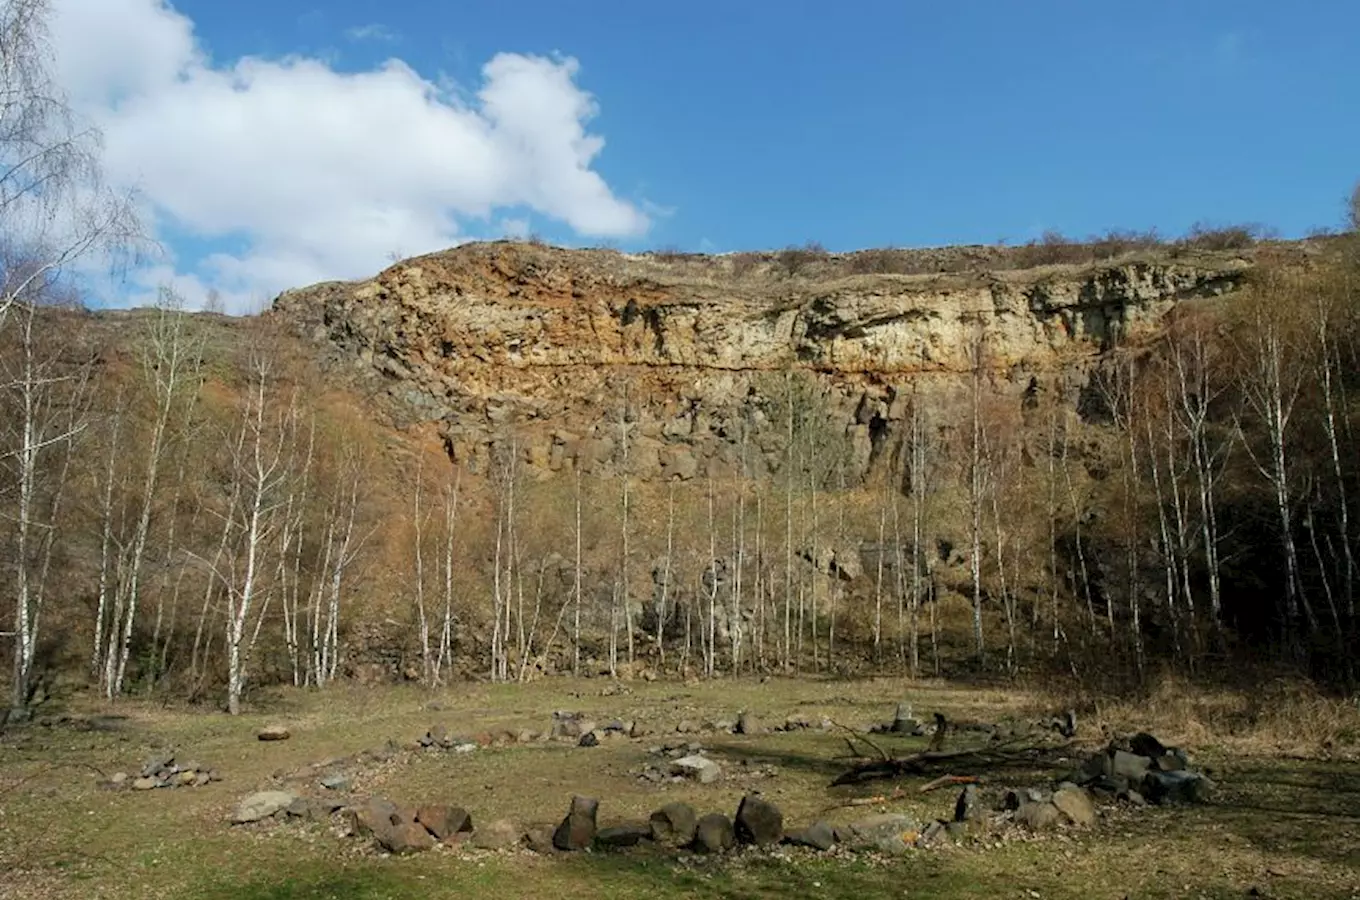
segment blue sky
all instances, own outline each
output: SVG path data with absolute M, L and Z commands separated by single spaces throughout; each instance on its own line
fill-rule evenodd
M 852 0 L 831 6 L 799 0 L 695 0 L 682 4 L 589 0 L 503 4 L 418 0 L 236 0 L 177 0 L 174 5 L 215 67 L 230 67 L 243 57 L 316 59 L 338 74 L 365 73 L 396 57 L 432 83 L 456 84 L 469 104 L 497 53 L 576 60 L 572 82 L 598 105 L 584 127 L 605 144 L 588 162 L 614 200 L 638 210 L 647 226 L 590 228 L 552 213 L 561 206 L 530 201 L 458 219 L 462 237 L 494 236 L 510 221 L 558 242 L 723 251 L 819 241 L 831 249 L 1029 240 L 1052 228 L 1077 237 L 1117 226 L 1180 233 L 1193 223 L 1260 223 L 1290 237 L 1341 223 L 1343 199 L 1360 176 L 1360 2 L 1156 0 L 1136 4 L 1067 0 L 918 3 Z M 251 233 L 214 231 L 186 215 L 163 226 L 191 256 Z
M 473 82 L 478 67 L 497 52 L 564 53 L 581 61 L 579 81 L 601 104 L 594 128 L 608 140 L 597 167 L 620 193 L 672 209 L 643 241 L 697 249 L 702 240 L 723 249 L 778 246 L 816 238 L 832 248 L 1022 240 L 1051 227 L 1078 235 L 1113 226 L 1182 230 L 1196 220 L 1261 222 L 1292 236 L 1339 221 L 1342 197 L 1360 173 L 1360 2 L 1173 1 L 1134 4 L 1044 0 L 947 3 L 696 0 L 680 4 L 609 0 L 523 0 L 514 4 L 344 0 L 319 8 L 313 0 L 180 0 L 214 55 L 336 53 L 336 68 L 362 68 L 396 54 L 430 77 L 442 72 Z M 344 33 L 366 25 L 383 29 L 393 39 L 353 42 Z

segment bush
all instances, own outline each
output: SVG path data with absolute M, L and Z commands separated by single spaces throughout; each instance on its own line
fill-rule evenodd
M 1029 268 L 1048 265 L 1073 264 L 1087 262 L 1093 258 L 1089 246 L 1068 238 L 1059 232 L 1051 230 L 1045 232 L 1038 241 L 1032 241 L 1017 248 L 1013 253 L 1018 268 Z
M 829 255 L 821 243 L 810 241 L 801 247 L 790 246 L 779 252 L 776 257 L 776 263 L 785 275 L 792 277 L 804 272 L 811 264 L 824 259 Z
M 732 254 L 732 270 L 735 277 L 743 277 L 756 271 L 763 261 L 762 255 L 758 253 L 748 252 Z
M 1162 246 L 1164 241 L 1154 228 L 1142 232 L 1127 230 L 1112 229 L 1101 236 L 1094 237 L 1089 241 L 1093 259 L 1112 259 L 1129 253 Z
M 703 258 L 703 254 L 685 251 L 673 246 L 668 246 L 648 252 L 648 255 L 660 262 L 674 264 L 689 262 Z
M 1261 227 L 1253 225 L 1238 225 L 1219 227 L 1214 227 L 1201 223 L 1194 223 L 1180 243 L 1183 247 L 1213 251 L 1222 251 L 1248 248 L 1256 244 L 1261 234 Z

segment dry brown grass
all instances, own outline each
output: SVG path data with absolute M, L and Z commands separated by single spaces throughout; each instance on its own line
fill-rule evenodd
M 1360 698 L 1338 698 L 1325 695 L 1309 682 L 1294 678 L 1276 678 L 1240 687 L 1204 687 L 1178 675 L 1165 675 L 1156 680 L 1150 689 L 1133 699 L 1103 700 L 1097 697 L 1058 692 L 1047 695 L 1052 706 L 1072 705 L 1087 713 L 1093 723 L 1108 733 L 1128 734 L 1142 729 L 1155 734 L 1165 742 L 1196 748 L 1214 747 L 1237 754 L 1255 756 L 1286 755 L 1304 758 L 1360 759 Z
M 1168 740 L 1180 737 L 1173 720 L 1185 716 L 1213 748 L 1200 757 L 1222 771 L 1223 800 L 1195 810 L 1107 811 L 1097 831 L 979 840 L 874 863 L 785 851 L 715 860 L 669 859 L 652 854 L 586 854 L 564 859 L 458 850 L 387 860 L 319 826 L 228 827 L 224 818 L 240 797 L 311 761 L 354 753 L 392 738 L 405 743 L 435 722 L 466 731 L 545 726 L 553 709 L 578 709 L 598 719 L 639 717 L 659 736 L 586 749 L 534 744 L 462 755 L 405 751 L 396 761 L 353 769 L 356 792 L 411 800 L 427 797 L 466 804 L 477 822 L 508 815 L 528 822 L 555 822 L 573 792 L 602 797 L 602 821 L 640 815 L 671 799 L 730 812 L 747 789 L 758 788 L 780 805 L 793 825 L 821 817 L 843 822 L 878 809 L 829 807 L 888 786 L 830 790 L 827 783 L 846 763 L 843 734 L 811 731 L 761 736 L 707 735 L 699 738 L 724 765 L 729 777 L 713 785 L 647 785 L 632 774 L 649 759 L 647 748 L 682 719 L 700 721 L 749 709 L 772 721 L 793 713 L 859 727 L 885 720 L 898 700 L 911 700 L 920 716 L 941 709 L 953 720 L 994 721 L 1037 716 L 1054 704 L 1045 692 L 890 679 L 782 679 L 621 684 L 602 679 L 546 681 L 527 686 L 463 684 L 434 693 L 411 688 L 364 689 L 345 685 L 329 692 L 272 691 L 256 696 L 257 707 L 238 719 L 132 702 L 117 707 L 118 727 L 90 733 L 38 728 L 6 734 L 0 748 L 0 897 L 347 898 L 541 896 L 768 898 L 779 896 L 900 896 L 904 884 L 915 897 L 1241 896 L 1255 886 L 1276 897 L 1348 897 L 1360 874 L 1350 854 L 1358 823 L 1346 800 L 1357 788 L 1353 772 L 1329 762 L 1244 759 L 1222 748 L 1218 727 L 1229 727 L 1244 710 L 1239 702 L 1170 682 L 1141 706 L 1108 705 L 1099 720 L 1160 727 Z M 101 790 L 89 765 L 114 772 L 167 745 L 221 769 L 227 780 L 199 789 L 124 794 Z M 948 814 L 954 799 L 947 793 L 917 794 L 908 782 L 904 798 L 882 807 L 928 817 Z M 284 721 L 295 733 L 286 743 L 259 743 L 253 731 L 268 721 Z M 882 735 L 874 740 L 899 756 L 920 748 L 923 739 Z M 745 763 L 779 770 L 773 779 L 748 774 Z M 1290 692 L 1285 702 L 1318 704 L 1323 698 Z M 1102 739 L 1090 715 L 1083 728 L 1091 745 Z M 1005 773 L 999 779 L 1051 777 L 1052 773 Z M 1274 729 L 1262 711 L 1257 728 Z M 1323 722 L 1324 703 L 1309 715 Z M 110 711 L 92 702 L 84 712 Z

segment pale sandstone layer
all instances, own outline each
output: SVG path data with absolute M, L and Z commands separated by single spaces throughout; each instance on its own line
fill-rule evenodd
M 1155 252 L 1098 264 L 1018 270 L 988 269 L 984 258 L 975 271 L 914 275 L 850 274 L 845 258 L 818 258 L 790 273 L 775 257 L 670 257 L 556 249 L 528 244 L 473 244 L 398 263 L 368 281 L 316 285 L 282 294 L 273 307 L 330 358 L 381 389 L 402 422 L 434 422 L 455 459 L 485 470 L 493 446 L 513 440 L 524 461 L 539 472 L 628 470 L 641 478 L 722 476 L 743 470 L 757 478 L 779 468 L 786 452 L 789 398 L 803 413 L 814 409 L 816 422 L 798 425 L 842 438 L 850 453 L 848 477 L 858 479 L 894 455 L 913 396 L 935 411 L 934 421 L 946 426 L 966 397 L 979 338 L 987 391 L 1016 404 L 1043 394 L 1073 409 L 1096 364 L 1113 346 L 1147 342 L 1178 304 L 1237 291 L 1252 264 L 1249 254 Z

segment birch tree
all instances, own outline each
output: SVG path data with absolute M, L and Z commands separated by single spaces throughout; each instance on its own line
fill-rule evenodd
M 100 254 L 129 246 L 138 232 L 131 204 L 105 186 L 100 168 L 101 136 L 97 129 L 79 119 L 53 78 L 53 55 L 47 38 L 51 7 L 49 0 L 9 0 L 0 6 L 0 236 L 0 332 L 8 326 L 17 308 L 21 343 L 32 347 L 42 323 L 36 310 L 76 263 L 88 264 Z M 27 704 L 41 618 L 28 555 L 38 537 L 34 517 L 38 472 L 30 469 L 69 439 L 43 433 L 36 419 L 26 420 L 21 413 L 14 481 L 0 486 L 0 495 L 14 503 L 6 512 L 16 524 L 16 564 L 12 630 L 15 664 L 12 705 L 21 716 Z M 26 362 L 30 374 L 19 379 L 21 406 L 36 415 L 41 407 L 36 394 L 56 385 Z

